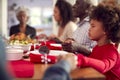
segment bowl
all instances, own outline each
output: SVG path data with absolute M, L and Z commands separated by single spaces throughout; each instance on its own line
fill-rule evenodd
M 26 53 L 29 51 L 30 51 L 31 45 L 21 45 L 23 52 Z
M 6 56 L 7 60 L 21 60 L 23 56 L 23 52 L 22 48 L 16 48 L 8 47 L 10 48 L 6 48 Z

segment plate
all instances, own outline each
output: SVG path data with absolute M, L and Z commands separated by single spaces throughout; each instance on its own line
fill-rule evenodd
M 50 50 L 49 56 L 50 55 L 58 56 L 61 55 L 67 54 L 69 53 L 65 51 L 55 50 Z
M 56 56 L 67 54 L 69 53 L 65 51 L 55 50 L 50 50 L 50 51 L 49 55 Z M 28 54 L 32 53 L 33 54 L 40 54 L 38 50 L 34 51 L 31 51 L 26 54 Z
M 60 44 L 56 44 L 52 43 L 49 45 L 57 47 L 62 47 L 62 45 Z

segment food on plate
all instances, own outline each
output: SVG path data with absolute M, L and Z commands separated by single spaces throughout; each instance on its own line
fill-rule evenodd
M 14 34 L 10 36 L 9 44 L 12 45 L 25 45 L 30 43 L 34 43 L 34 40 L 32 39 L 28 36 L 27 36 L 23 33 L 16 33 L 18 34 Z

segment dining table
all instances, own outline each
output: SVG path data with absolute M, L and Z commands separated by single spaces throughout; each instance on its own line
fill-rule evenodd
M 76 68 L 76 69 L 71 71 L 70 74 L 70 78 L 71 76 L 72 80 L 104 80 L 105 78 L 105 76 L 96 70 L 90 67 L 85 67 L 87 68 Z M 34 75 L 32 77 L 28 78 L 21 78 L 15 77 L 14 80 L 42 80 L 42 78 L 47 68 L 55 64 L 46 64 L 36 63 L 38 64 L 34 63 Z M 28 61 L 30 60 L 28 59 L 24 59 Z
M 90 67 L 83 67 L 85 68 L 80 67 L 82 68 L 77 68 L 71 71 L 70 74 L 69 74 L 72 80 L 104 80 L 105 78 L 105 76 L 96 70 Z M 16 76 L 15 75 L 14 80 L 42 80 L 42 76 L 43 77 L 46 70 L 48 68 L 53 65 L 55 64 L 51 63 L 53 64 L 49 63 L 45 64 L 46 63 L 36 63 L 32 62 L 31 58 L 30 57 L 26 59 L 26 58 L 21 59 L 24 61 L 27 61 L 27 63 L 29 63 L 31 67 L 32 69 L 33 67 L 32 72 L 32 76 L 28 77 L 28 76 L 26 77 L 22 77 L 24 76 L 20 77 Z M 56 49 L 51 52 L 50 50 L 50 53 L 53 53 L 52 55 L 54 54 L 55 56 L 54 52 L 55 53 L 59 54 L 57 53 L 60 51 L 56 51 L 58 52 L 55 51 L 59 49 L 61 52 L 61 47 L 57 47 L 51 46 L 49 44 L 49 48 L 54 49 L 52 48 Z M 23 68 L 26 67 L 26 65 L 25 67 L 26 62 L 25 63 L 24 65 L 19 65 L 19 62 L 22 63 L 19 61 L 13 64 L 17 64 L 16 63 L 20 66 L 12 65 L 13 69 L 17 67 L 20 69 L 22 69 L 23 66 Z M 20 74 L 24 73 L 23 75 L 25 74 L 24 71 L 24 70 L 28 71 L 26 69 L 28 68 L 28 67 L 25 69 L 23 70 L 18 70 L 16 69 L 18 72 L 21 71 L 23 72 L 18 74 Z M 33 55 L 32 54 L 32 58 L 34 56 L 35 59 L 33 59 L 33 61 L 36 60 L 38 58 L 39 61 L 40 56 L 36 56 L 38 57 L 36 59 L 35 56 L 37 55 Z M 62 51 L 63 54 L 65 54 L 67 53 Z M 30 72 L 27 72 L 27 73 L 28 74 Z M 53 57 L 52 57 L 53 59 L 55 58 Z

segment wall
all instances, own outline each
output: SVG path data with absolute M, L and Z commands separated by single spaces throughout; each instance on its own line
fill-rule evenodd
M 2 0 L 0 0 L 0 34 L 2 34 Z
M 7 0 L 0 0 L 0 34 L 4 35 L 2 36 L 7 36 Z
M 52 3 L 53 5 L 52 0 L 8 0 L 8 4 L 9 2 L 8 6 L 12 5 L 12 3 L 15 3 L 19 6 L 25 5 L 29 7 L 38 6 L 47 7 L 45 6 L 50 7 L 51 7 Z

